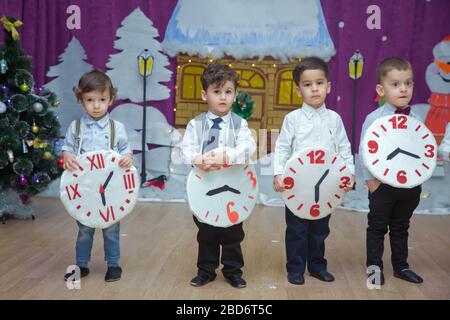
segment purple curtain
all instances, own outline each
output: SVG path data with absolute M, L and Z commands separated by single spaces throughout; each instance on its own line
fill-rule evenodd
M 351 136 L 353 82 L 348 75 L 348 61 L 356 49 L 360 49 L 365 59 L 365 63 L 362 77 L 358 82 L 356 118 L 356 143 L 359 143 L 359 133 L 365 116 L 377 106 L 374 100 L 376 96 L 375 89 L 376 81 L 375 70 L 377 63 L 385 57 L 397 55 L 409 59 L 415 69 L 415 89 L 412 103 L 426 103 L 431 93 L 425 82 L 425 68 L 433 61 L 432 48 L 446 35 L 450 34 L 450 0 L 321 0 L 329 31 L 336 48 L 337 53 L 330 63 L 330 79 L 332 83 L 332 91 L 327 100 L 327 105 L 338 112 L 343 117 L 349 138 Z M 38 86 L 50 81 L 45 76 L 50 66 L 58 64 L 58 56 L 63 52 L 74 34 L 85 48 L 89 63 L 104 70 L 110 54 L 116 52 L 113 46 L 116 30 L 125 16 L 138 6 L 152 20 L 160 35 L 158 40 L 163 42 L 165 29 L 177 1 L 173 0 L 112 0 L 0 0 L 0 15 L 14 15 L 24 22 L 21 32 L 22 47 L 33 57 L 33 72 Z M 74 3 L 81 8 L 81 30 L 68 30 L 66 26 L 67 8 Z M 378 5 L 381 10 L 381 30 L 369 30 L 366 26 L 366 20 L 371 15 L 365 12 L 370 5 Z M 175 102 L 175 97 L 173 93 L 169 99 L 151 103 L 164 113 L 169 123 L 174 123 L 173 107 Z M 174 92 L 176 68 L 175 59 L 170 59 L 173 76 L 167 86 Z M 299 19 L 303 18 L 299 12 Z

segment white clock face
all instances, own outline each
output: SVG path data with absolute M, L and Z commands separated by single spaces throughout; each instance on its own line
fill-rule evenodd
M 435 139 L 433 135 L 423 123 L 412 117 L 397 114 L 383 117 L 376 120 L 372 124 L 366 131 L 363 141 L 362 154 L 364 163 L 374 177 L 382 182 L 395 187 L 404 188 L 411 188 L 421 184 L 430 178 L 436 166 L 437 152 L 437 147 Z
M 285 190 L 281 195 L 287 207 L 297 216 L 304 219 L 314 220 L 322 218 L 330 214 L 342 201 L 345 195 L 344 188 L 351 183 L 351 173 L 341 157 L 333 152 L 324 148 L 318 147 L 312 147 L 303 149 L 290 158 L 287 162 L 285 168 L 282 178 Z
M 131 167 L 127 169 L 120 168 L 118 164 L 121 155 L 111 150 L 107 151 L 97 151 L 86 153 L 78 157 L 77 160 L 80 165 L 79 169 L 75 171 L 71 171 L 65 170 L 61 178 L 60 189 L 60 198 L 69 214 L 74 218 L 84 225 L 94 228 L 107 228 L 120 220 L 132 211 L 136 203 L 139 191 L 140 181 L 135 167 Z
M 228 227 L 240 223 L 249 217 L 256 203 L 258 190 L 258 184 L 255 171 L 253 165 L 235 165 L 218 170 L 206 172 L 197 168 L 193 168 L 188 176 L 187 183 L 187 194 L 190 207 L 195 216 L 202 222 L 217 227 Z

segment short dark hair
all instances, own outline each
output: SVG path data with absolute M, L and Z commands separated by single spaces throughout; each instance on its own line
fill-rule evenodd
M 297 86 L 299 86 L 300 78 L 303 72 L 307 70 L 315 70 L 319 69 L 323 71 L 325 75 L 325 77 L 328 81 L 328 66 L 326 62 L 322 59 L 318 57 L 308 57 L 301 59 L 301 60 L 295 67 L 292 73 L 293 75 L 294 82 L 295 82 Z
M 227 65 L 217 62 L 212 63 L 208 64 L 203 73 L 201 77 L 202 88 L 206 91 L 209 86 L 213 84 L 220 86 L 224 85 L 226 81 L 232 81 L 236 90 L 238 83 L 238 76 L 234 70 Z
M 405 70 L 409 70 L 413 71 L 412 66 L 409 61 L 403 58 L 399 57 L 388 57 L 390 58 L 386 58 L 379 63 L 376 70 L 378 84 L 381 84 L 382 81 L 388 72 L 395 69 L 401 71 Z
M 82 95 L 89 92 L 94 91 L 99 91 L 103 92 L 109 90 L 110 97 L 113 102 L 116 97 L 117 89 L 113 85 L 111 80 L 102 70 L 98 69 L 93 70 L 86 73 L 81 77 L 77 86 L 73 87 L 74 93 L 78 101 L 82 101 Z

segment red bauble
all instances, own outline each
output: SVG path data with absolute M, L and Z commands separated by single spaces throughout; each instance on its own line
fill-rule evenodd
M 62 157 L 58 159 L 57 164 L 59 168 L 64 169 L 64 161 L 63 157 Z

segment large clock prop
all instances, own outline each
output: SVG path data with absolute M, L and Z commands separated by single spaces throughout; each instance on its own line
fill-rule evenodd
M 61 178 L 60 189 L 60 198 L 69 214 L 74 218 L 84 225 L 94 228 L 107 228 L 120 220 L 132 211 L 136 203 L 139 191 L 139 176 L 135 167 L 131 167 L 127 169 L 120 168 L 118 164 L 121 155 L 116 152 L 111 150 L 107 151 L 96 151 L 83 154 L 77 158 L 80 167 L 74 171 L 65 170 Z
M 365 134 L 362 144 L 362 154 L 364 163 L 374 177 L 384 183 L 395 187 L 404 188 L 412 188 L 423 183 L 431 177 L 436 166 L 437 156 L 437 146 L 434 136 L 426 126 L 415 118 L 404 115 L 389 115 L 376 120 L 370 125 Z
M 281 195 L 286 205 L 291 211 L 295 215 L 303 219 L 314 220 L 323 218 L 330 214 L 342 201 L 345 195 L 345 187 L 351 183 L 351 173 L 341 157 L 328 149 L 320 147 L 310 147 L 301 150 L 291 157 L 286 163 L 282 179 L 285 190 Z
M 190 209 L 201 222 L 218 227 L 228 227 L 242 222 L 249 217 L 257 201 L 258 188 L 258 184 L 255 171 L 253 165 L 235 165 L 227 166 L 220 170 L 206 172 L 197 168 L 193 168 L 188 176 L 187 183 L 187 193 Z

